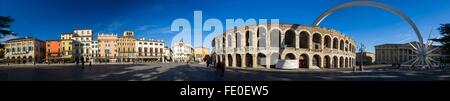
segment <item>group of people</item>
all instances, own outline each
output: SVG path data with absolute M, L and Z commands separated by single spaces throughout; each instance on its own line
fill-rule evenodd
M 220 59 L 218 62 L 214 63 L 212 63 L 216 61 L 212 58 L 210 56 L 209 58 L 205 58 L 206 63 L 207 67 L 213 66 L 216 70 L 216 79 L 218 80 L 222 80 L 224 76 L 225 70 L 225 65 L 224 61 L 220 61 Z

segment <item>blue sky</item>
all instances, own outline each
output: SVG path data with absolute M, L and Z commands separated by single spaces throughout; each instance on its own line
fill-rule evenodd
M 177 32 L 171 32 L 170 27 L 173 20 L 180 18 L 185 18 L 191 21 L 191 26 L 193 26 L 193 21 L 194 11 L 202 11 L 204 20 L 211 18 L 215 18 L 219 19 L 224 23 L 226 19 L 235 19 L 240 18 L 247 19 L 251 18 L 258 19 L 280 19 L 280 22 L 311 25 L 316 18 L 324 11 L 336 5 L 349 1 L 351 0 L 0 0 L 0 15 L 14 17 L 16 21 L 13 25 L 11 29 L 22 37 L 28 36 L 32 37 L 36 37 L 43 40 L 55 39 L 59 39 L 59 34 L 65 32 L 71 32 L 77 28 L 89 28 L 93 29 L 94 33 L 117 33 L 121 34 L 124 30 L 135 30 L 137 38 L 158 39 L 169 42 Z M 321 25 L 326 27 L 335 29 L 353 38 L 359 43 L 364 43 L 369 51 L 374 51 L 374 45 L 386 43 L 405 43 L 411 41 L 417 40 L 416 36 L 409 25 L 399 17 L 389 12 L 382 9 L 371 7 L 354 7 L 335 12 L 324 20 Z M 432 37 L 439 37 L 438 31 L 434 29 L 442 23 L 450 23 L 450 0 L 376 0 L 376 1 L 385 3 L 398 9 L 410 17 L 416 24 L 423 35 L 424 39 L 428 39 L 428 35 L 433 28 Z

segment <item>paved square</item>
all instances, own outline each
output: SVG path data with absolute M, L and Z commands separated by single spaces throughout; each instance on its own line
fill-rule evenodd
M 16 65 L 12 66 L 2 65 L 0 67 L 0 80 L 3 81 L 94 81 L 98 80 L 103 81 L 216 81 L 215 73 L 216 73 L 214 68 L 208 68 L 204 65 L 198 64 L 192 64 L 162 63 L 156 64 L 94 64 L 91 68 L 87 65 L 83 70 L 80 65 L 70 64 L 56 64 L 48 65 L 44 64 L 34 65 Z M 378 65 L 376 66 L 369 67 L 363 72 L 354 72 L 350 69 L 338 69 L 316 70 L 303 70 L 305 69 L 293 70 L 265 69 L 237 68 L 227 68 L 225 74 L 224 80 L 231 81 L 242 80 L 259 81 L 263 81 L 267 80 L 272 81 L 325 81 L 329 80 L 334 81 L 350 81 L 355 80 L 357 81 L 364 80 L 403 81 L 420 81 L 443 80 L 450 80 L 450 72 L 446 70 L 409 71 L 393 69 L 386 65 Z

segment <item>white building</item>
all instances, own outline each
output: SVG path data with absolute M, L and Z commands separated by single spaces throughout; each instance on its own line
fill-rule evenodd
M 190 61 L 193 57 L 192 58 L 193 54 L 193 49 L 191 45 L 187 43 L 184 43 L 183 40 L 181 40 L 177 42 L 172 47 L 173 55 L 172 53 L 173 57 L 173 61 L 178 62 L 185 62 Z
M 98 62 L 94 60 L 97 60 L 97 58 L 100 54 L 99 50 L 99 46 L 98 41 L 94 40 L 94 42 L 93 40 L 90 46 L 91 46 L 91 55 L 92 59 L 89 60 L 92 62 Z
M 72 37 L 73 40 L 80 42 L 81 43 L 75 46 L 81 47 L 79 48 L 78 48 L 77 52 L 81 53 L 80 56 L 82 56 L 78 59 L 83 59 L 85 61 L 90 61 L 90 60 L 92 57 L 91 49 L 92 37 L 93 33 L 91 29 L 76 29 L 78 30 L 74 30 L 74 35 Z
M 77 29 L 72 33 L 62 33 L 61 36 L 61 40 L 70 39 L 74 40 L 75 41 L 79 44 L 74 44 L 75 53 L 76 57 L 77 55 L 76 60 L 80 60 L 82 59 L 86 61 L 90 61 L 93 56 L 91 48 L 93 46 L 91 46 L 93 38 L 92 36 L 93 34 L 91 33 L 93 33 L 91 29 Z
M 136 45 L 136 49 L 135 47 L 137 53 L 136 55 L 138 59 L 139 62 L 144 62 L 159 61 L 164 62 L 165 60 L 163 56 L 164 56 L 164 49 L 165 45 L 163 41 L 157 40 L 145 40 L 145 38 L 142 38 L 135 41 Z
M 166 47 L 164 49 L 164 57 L 165 59 L 163 60 L 167 60 L 164 62 L 172 61 L 173 54 L 172 56 L 173 52 L 170 48 Z

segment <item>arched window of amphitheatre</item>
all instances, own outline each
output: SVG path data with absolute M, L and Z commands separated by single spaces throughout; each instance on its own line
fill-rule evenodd
M 299 43 L 300 47 L 301 48 L 309 49 L 309 33 L 305 31 L 301 31 L 303 32 L 300 32 L 299 39 L 300 45 Z
M 326 35 L 324 39 L 324 44 L 325 48 L 331 48 L 331 37 L 328 35 Z
M 353 52 L 352 48 L 353 46 L 350 42 L 349 45 L 349 51 L 352 52 Z
M 241 33 L 237 32 L 235 35 L 236 39 L 235 37 L 236 41 L 236 48 L 242 47 L 241 42 L 242 42 L 242 38 Z
M 225 36 L 222 36 L 222 49 L 225 49 L 225 40 L 226 42 Z
M 266 65 L 266 55 L 261 53 L 260 52 L 257 56 L 257 62 L 258 66 L 260 66 L 265 67 Z
M 330 56 L 327 55 L 323 58 L 325 59 L 324 63 L 325 61 L 324 67 L 326 68 L 330 68 L 331 66 L 331 60 Z
M 339 47 L 340 45 L 340 50 L 344 50 L 344 41 L 342 40 L 341 39 L 339 43 L 340 43 Z
M 259 47 L 265 47 L 266 45 L 266 34 L 267 32 L 265 28 L 263 27 L 259 27 L 257 31 L 258 46 Z
M 313 43 L 314 49 L 321 49 L 321 43 L 322 39 L 320 34 L 318 33 L 314 33 L 313 36 L 313 41 L 314 45 Z
M 252 39 L 253 33 L 250 31 L 246 31 L 245 40 L 246 45 L 247 47 L 252 46 L 252 41 L 253 37 Z
M 321 67 L 320 63 L 321 65 L 321 57 L 318 55 L 314 55 L 313 57 L 313 61 L 312 61 L 314 66 L 316 66 L 320 68 Z
M 334 49 L 338 49 L 338 40 L 339 39 L 335 38 L 333 40 L 333 47 Z
M 333 59 L 333 67 L 331 68 L 338 68 L 338 57 L 334 56 Z
M 217 46 L 214 44 L 216 43 L 215 40 L 216 40 L 215 37 L 212 41 L 211 46 L 212 44 L 212 48 L 213 47 Z
M 236 54 L 236 66 L 238 67 L 242 67 L 242 58 L 240 54 Z
M 273 47 L 279 47 L 280 43 L 280 37 L 281 31 L 277 29 L 273 29 L 270 33 L 270 39 L 269 43 L 270 41 L 270 46 Z
M 227 41 L 228 47 L 232 47 L 233 46 L 232 43 L 232 37 L 233 39 L 232 35 L 228 34 L 227 35 Z
M 348 51 L 349 43 L 347 39 L 345 42 L 345 51 Z
M 301 56 L 300 54 L 299 61 L 299 68 L 309 68 L 309 63 L 308 65 L 309 58 L 307 54 L 302 54 Z
M 284 37 L 286 47 L 295 47 L 295 31 L 293 30 L 289 30 L 285 32 L 285 39 Z

